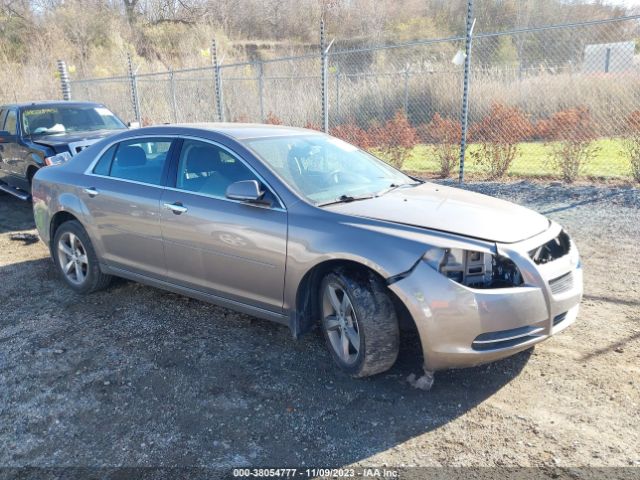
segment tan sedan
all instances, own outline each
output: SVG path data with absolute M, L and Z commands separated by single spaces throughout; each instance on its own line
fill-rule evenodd
M 399 328 L 410 328 L 420 337 L 426 370 L 469 366 L 506 357 L 529 347 L 568 327 L 575 319 L 582 294 L 582 272 L 577 248 L 563 229 L 540 214 L 506 201 L 413 179 L 352 145 L 318 132 L 279 126 L 228 124 L 149 127 L 125 132 L 98 142 L 64 164 L 40 170 L 33 181 L 34 213 L 40 237 L 48 244 L 62 279 L 74 290 L 85 294 L 107 286 L 112 276 L 124 277 L 288 325 L 295 338 L 319 324 L 335 364 L 356 377 L 384 372 L 394 364 L 399 350 Z

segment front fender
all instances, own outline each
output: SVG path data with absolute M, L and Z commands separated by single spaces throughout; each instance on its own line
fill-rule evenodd
M 298 221 L 290 215 L 287 251 L 287 260 L 285 280 L 285 289 L 283 301 L 285 309 L 295 310 L 298 288 L 305 276 L 318 265 L 335 260 L 341 260 L 355 262 L 372 270 L 385 279 L 410 269 L 426 250 L 426 246 L 417 242 L 396 240 L 383 233 L 363 230 L 356 226 L 345 223 L 334 223 L 329 220 L 309 219 L 302 215 Z
M 45 166 L 44 159 L 44 153 L 42 156 L 35 152 L 31 152 L 24 158 L 24 170 L 22 173 L 23 177 L 28 179 L 28 174 L 30 169 L 34 168 L 37 170 Z

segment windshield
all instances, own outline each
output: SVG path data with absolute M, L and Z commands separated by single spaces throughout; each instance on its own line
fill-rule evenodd
M 39 135 L 72 132 L 103 130 L 110 130 L 125 129 L 126 127 L 113 113 L 103 106 L 59 106 L 47 106 L 27 108 L 22 111 L 22 127 L 25 135 Z
M 371 155 L 337 138 L 321 135 L 296 136 L 254 139 L 246 141 L 249 147 L 266 163 L 270 166 L 290 185 L 310 201 L 317 205 L 368 198 L 379 195 L 393 188 L 405 185 L 413 185 L 419 183 Z

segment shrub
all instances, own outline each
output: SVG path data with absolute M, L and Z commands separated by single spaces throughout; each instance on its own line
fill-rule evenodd
M 636 182 L 640 182 L 640 110 L 636 110 L 629 115 L 627 119 L 628 130 L 630 134 L 628 137 L 624 139 L 624 149 L 629 159 L 631 172 L 632 176 Z
M 439 175 L 443 178 L 449 177 L 453 169 L 457 167 L 459 159 L 459 144 L 461 136 L 461 126 L 459 121 L 441 117 L 438 112 L 433 117 L 430 123 L 426 125 L 422 131 L 426 140 L 433 145 L 434 153 L 439 165 Z
M 303 128 L 308 129 L 319 131 L 322 131 L 322 127 L 319 125 L 309 121 L 307 121 Z
M 563 181 L 570 184 L 578 177 L 581 171 L 595 156 L 599 149 L 593 145 L 593 141 L 596 137 L 596 130 L 589 110 L 585 106 L 557 112 L 547 120 L 547 139 L 554 142 L 551 146 L 552 155 L 550 161 L 552 166 L 560 171 Z
M 377 149 L 385 160 L 397 168 L 401 168 L 415 146 L 420 142 L 415 128 L 411 125 L 406 116 L 402 111 L 398 111 L 393 118 L 381 125 L 375 125 L 368 131 L 371 142 L 371 146 Z
M 632 176 L 636 182 L 640 182 L 640 133 L 625 139 L 623 144 L 625 152 L 629 158 L 631 173 Z
M 356 125 L 354 121 L 350 120 L 349 123 L 340 124 L 334 127 L 330 130 L 330 134 L 347 142 L 357 146 L 363 150 L 370 149 L 372 145 L 371 139 L 369 133 L 365 130 Z
M 534 128 L 534 132 L 535 132 L 534 136 L 536 140 L 547 140 L 549 137 L 551 129 L 551 122 L 549 118 L 544 118 L 537 121 Z
M 478 148 L 470 154 L 485 172 L 489 179 L 498 179 L 503 177 L 508 171 L 519 151 L 518 146 L 519 142 L 531 139 L 534 133 L 533 125 L 519 108 L 506 106 L 500 103 L 494 103 L 491 107 L 490 112 L 479 122 L 470 127 L 470 141 L 479 142 Z
M 532 139 L 535 133 L 533 126 L 525 114 L 517 107 L 513 107 L 507 106 L 498 102 L 492 104 L 488 114 L 477 123 L 471 126 L 470 131 L 470 139 L 475 142 L 500 143 L 507 143 L 514 144 Z
M 640 134 L 640 110 L 636 110 L 631 112 L 627 118 L 627 122 L 628 130 L 631 134 L 635 135 Z
M 277 125 L 283 125 L 283 121 L 272 112 L 270 111 L 267 115 L 265 122 L 266 124 Z

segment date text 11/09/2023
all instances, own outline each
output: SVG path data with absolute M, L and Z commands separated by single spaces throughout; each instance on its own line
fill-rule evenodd
M 317 478 L 323 479 L 328 478 L 399 478 L 399 471 L 385 468 L 361 468 L 356 469 L 352 468 L 248 468 L 244 468 L 233 469 L 233 476 L 237 478 Z

